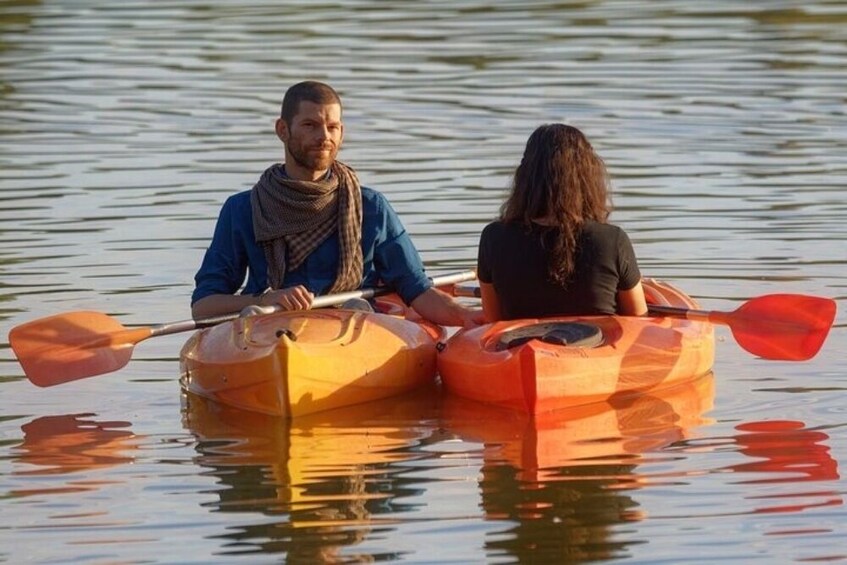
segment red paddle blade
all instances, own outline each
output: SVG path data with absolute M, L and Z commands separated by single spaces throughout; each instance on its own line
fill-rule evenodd
M 45 387 L 113 371 L 125 366 L 131 357 L 133 345 L 150 335 L 150 328 L 127 330 L 120 323 L 106 315 L 98 312 L 81 311 L 57 315 L 33 321 L 13 328 L 9 335 L 9 341 L 26 375 L 33 384 Z
M 810 359 L 816 355 L 822 346 L 834 321 L 837 306 L 833 299 L 795 294 L 774 294 L 754 298 L 727 316 L 726 321 L 739 345 L 749 352 L 766 359 L 803 361 Z

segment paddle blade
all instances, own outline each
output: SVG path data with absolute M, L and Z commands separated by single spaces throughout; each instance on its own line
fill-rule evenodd
M 151 335 L 151 328 L 143 328 L 128 330 L 111 317 L 98 312 L 80 311 L 57 315 L 32 321 L 16 327 L 10 331 L 9 342 L 26 375 L 33 384 L 46 387 L 117 370 L 127 364 L 132 354 L 132 348 L 138 342 Z
M 833 299 L 795 294 L 774 294 L 758 297 L 749 301 L 728 316 L 726 321 L 739 345 L 749 352 L 766 359 L 802 361 L 810 359 L 816 355 L 824 343 L 835 318 L 836 304 Z

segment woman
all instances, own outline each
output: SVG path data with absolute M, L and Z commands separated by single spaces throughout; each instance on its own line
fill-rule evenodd
M 608 175 L 604 164 L 584 135 L 576 128 L 562 124 L 549 124 L 537 128 L 528 140 L 522 160 L 515 173 L 511 192 L 502 207 L 500 219 L 486 226 L 482 233 L 479 246 L 478 273 L 481 289 L 483 310 L 488 321 L 568 315 L 613 314 L 637 316 L 647 314 L 647 306 L 640 281 L 641 276 L 630 240 L 623 230 L 606 222 L 610 212 Z

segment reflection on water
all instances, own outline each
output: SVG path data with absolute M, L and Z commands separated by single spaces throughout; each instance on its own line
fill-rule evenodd
M 736 510 L 753 513 L 795 513 L 826 506 L 840 506 L 844 504 L 842 493 L 834 486 L 827 488 L 820 484 L 810 485 L 805 483 L 833 483 L 840 479 L 837 460 L 833 457 L 829 446 L 830 436 L 819 429 L 810 429 L 801 421 L 775 419 L 742 423 L 735 426 L 737 433 L 728 438 L 713 437 L 686 442 L 686 449 L 696 450 L 709 449 L 725 450 L 729 449 L 743 456 L 742 461 L 714 470 L 718 473 L 730 472 L 739 475 L 733 483 L 742 486 L 745 490 L 743 498 L 752 506 L 745 510 L 740 507 Z M 773 489 L 774 485 L 783 485 L 787 488 Z
M 533 420 L 452 398 L 445 401 L 445 426 L 467 441 L 480 442 L 485 446 L 480 483 L 482 505 L 487 519 L 502 521 L 507 525 L 485 542 L 491 556 L 505 552 L 521 562 L 561 563 L 590 561 L 626 555 L 627 546 L 644 540 L 620 540 L 615 534 L 615 526 L 646 518 L 639 506 L 637 490 L 649 486 L 649 480 L 639 472 L 639 463 L 646 457 L 660 457 L 664 447 L 688 437 L 692 430 L 709 423 L 704 414 L 711 409 L 714 396 L 714 377 L 710 374 L 700 380 L 653 395 L 633 396 L 579 408 Z
M 789 483 L 793 485 L 790 491 L 755 495 L 750 497 L 756 507 L 754 512 L 798 512 L 821 506 L 843 505 L 842 494 L 836 489 L 823 489 L 818 484 L 804 490 L 802 482 L 831 482 L 839 479 L 838 466 L 827 443 L 830 437 L 822 431 L 807 429 L 802 422 L 786 420 L 770 420 L 741 424 L 735 427 L 740 432 L 733 438 L 740 452 L 752 460 L 728 467 L 735 473 L 750 474 L 755 477 L 740 480 L 738 484 L 752 484 L 765 485 L 777 483 Z
M 38 417 L 21 426 L 23 441 L 12 450 L 16 461 L 22 465 L 18 475 L 75 475 L 83 478 L 87 472 L 132 463 L 133 459 L 132 453 L 139 439 L 129 429 L 131 423 L 120 421 L 104 421 L 96 419 L 93 413 Z M 96 489 L 98 485 L 97 481 L 80 478 L 69 478 L 67 482 L 59 480 L 46 482 L 46 486 L 30 489 L 13 490 L 6 495 L 13 497 L 54 495 Z
M 384 558 L 389 546 L 377 544 L 374 539 L 395 539 L 419 520 L 429 521 L 423 498 L 430 482 L 455 472 L 478 483 L 479 508 L 490 529 L 482 542 L 486 555 L 541 562 L 584 562 L 628 556 L 634 547 L 649 541 L 622 531 L 621 526 L 648 519 L 650 513 L 639 502 L 640 491 L 693 479 L 704 472 L 700 469 L 654 472 L 656 466 L 669 465 L 681 456 L 732 447 L 744 460 L 715 472 L 753 475 L 736 484 L 790 483 L 790 487 L 771 494 L 749 490 L 750 513 L 798 513 L 816 507 L 842 504 L 841 496 L 833 489 L 801 487 L 807 481 L 824 482 L 838 480 L 837 463 L 831 456 L 826 434 L 789 421 L 764 421 L 737 425 L 738 434 L 726 439 L 703 436 L 714 422 L 705 415 L 713 409 L 715 377 L 708 375 L 696 382 L 651 395 L 638 395 L 582 407 L 538 419 L 431 391 L 314 415 L 292 421 L 235 410 L 190 395 L 184 413 L 185 426 L 198 438 L 196 463 L 217 479 L 216 502 L 204 504 L 210 510 L 243 515 L 237 525 L 212 535 L 228 540 L 220 554 L 281 553 L 296 561 L 341 559 L 366 561 Z M 706 501 L 689 508 L 690 517 L 710 516 Z
M 459 441 L 472 451 L 477 443 L 483 446 L 479 467 L 479 484 L 484 520 L 519 524 L 497 532 L 485 543 L 492 555 L 505 551 L 517 558 L 582 560 L 618 554 L 623 545 L 614 542 L 610 526 L 642 518 L 632 492 L 644 486 L 636 471 L 641 458 L 689 435 L 689 430 L 709 422 L 702 416 L 711 406 L 715 389 L 712 375 L 656 396 L 640 396 L 575 409 L 537 421 L 520 414 L 431 393 L 353 407 L 289 421 L 235 410 L 190 396 L 185 414 L 186 425 L 198 438 L 198 463 L 219 478 L 218 503 L 211 506 L 221 512 L 255 513 L 270 517 L 272 521 L 246 525 L 224 535 L 240 544 L 232 552 L 279 551 L 296 558 L 315 559 L 341 555 L 362 558 L 355 547 L 376 530 L 389 531 L 414 518 L 416 504 L 403 501 L 423 490 L 426 480 L 408 476 L 413 464 L 425 467 L 449 453 L 443 446 Z
M 223 534 L 232 548 L 222 550 L 226 555 L 255 552 L 286 553 L 293 561 L 314 562 L 325 560 L 360 542 L 377 527 L 383 527 L 406 512 L 402 499 L 411 495 L 416 488 L 403 478 L 403 463 L 420 457 L 415 450 L 423 443 L 432 442 L 438 434 L 427 421 L 436 415 L 437 390 L 423 390 L 407 396 L 301 417 L 293 421 L 234 409 L 191 395 L 187 399 L 184 417 L 186 427 L 198 437 L 196 463 L 219 478 L 216 492 L 220 501 L 209 506 L 220 512 L 252 513 L 270 516 L 270 521 L 245 520 L 246 524 Z M 344 551 L 349 560 L 356 556 Z
M 742 482 L 749 483 L 799 482 L 808 481 L 835 480 L 839 478 L 836 461 L 831 456 L 830 449 L 824 442 L 829 440 L 829 436 L 821 431 L 806 429 L 802 422 L 782 420 L 751 422 L 735 426 L 740 433 L 733 438 L 743 454 L 758 460 L 731 466 L 732 470 L 737 473 L 763 473 L 779 475 L 775 477 L 758 478 Z

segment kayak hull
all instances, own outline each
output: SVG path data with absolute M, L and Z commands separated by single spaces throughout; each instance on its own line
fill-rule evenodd
M 393 396 L 434 381 L 436 373 L 436 344 L 443 336 L 443 330 L 418 319 L 407 319 L 405 310 L 395 301 L 381 299 L 379 308 L 389 313 L 379 313 L 340 309 L 322 309 L 243 317 L 195 333 L 183 347 L 180 357 L 182 387 L 191 393 L 234 407 L 267 414 L 294 417 Z
M 438 356 L 438 369 L 444 386 L 451 394 L 532 414 L 540 414 L 606 400 L 619 395 L 657 390 L 695 379 L 709 372 L 714 360 L 714 329 L 710 323 L 660 317 L 578 316 L 504 321 L 460 331 L 450 338 Z M 548 343 L 535 338 L 507 349 L 501 345 L 503 334 L 536 326 L 575 323 L 601 329 L 603 343 L 592 348 Z M 695 301 L 671 285 L 649 279 L 642 282 L 650 303 L 689 308 L 698 308 Z

